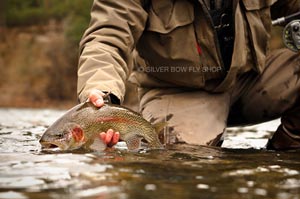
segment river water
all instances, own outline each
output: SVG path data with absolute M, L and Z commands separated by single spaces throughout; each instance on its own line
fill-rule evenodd
M 57 198 L 62 199 L 66 198 L 125 199 L 169 198 L 176 199 L 196 198 L 221 199 L 261 198 L 280 199 L 300 199 L 300 160 L 299 151 L 277 152 L 264 150 L 267 139 L 279 124 L 278 120 L 273 121 L 259 125 L 240 128 L 229 128 L 222 148 L 218 148 L 181 144 L 167 146 L 167 150 L 141 151 L 137 153 L 127 152 L 123 143 L 118 144 L 117 148 L 98 153 L 45 153 L 41 151 L 38 141 L 45 129 L 66 111 L 60 110 L 32 109 L 0 109 L 0 198 L 18 198 L 22 199 L 29 198 L 38 199 Z

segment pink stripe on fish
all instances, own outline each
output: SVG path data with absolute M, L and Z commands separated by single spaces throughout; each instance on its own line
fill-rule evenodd
M 133 120 L 129 120 L 125 118 L 119 117 L 100 117 L 96 119 L 96 122 L 111 122 L 124 123 L 133 124 L 137 124 L 139 123 Z

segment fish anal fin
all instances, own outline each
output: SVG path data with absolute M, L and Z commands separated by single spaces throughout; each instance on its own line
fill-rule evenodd
M 95 151 L 104 151 L 107 147 L 105 143 L 98 137 L 96 137 L 91 145 L 88 146 L 88 149 Z

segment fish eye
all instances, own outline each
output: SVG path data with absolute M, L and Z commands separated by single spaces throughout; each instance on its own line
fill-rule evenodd
M 64 134 L 62 133 L 58 133 L 57 136 L 59 138 L 63 138 L 64 136 Z

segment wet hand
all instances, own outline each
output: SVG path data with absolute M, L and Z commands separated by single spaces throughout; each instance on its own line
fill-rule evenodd
M 106 131 L 108 132 L 101 132 L 100 134 L 100 138 L 108 147 L 112 147 L 113 145 L 117 144 L 117 143 L 119 140 L 120 136 L 119 132 L 115 132 L 114 130 L 110 129 L 108 130 Z
M 101 91 L 95 89 L 93 90 L 89 93 L 88 100 L 89 101 L 93 103 L 94 105 L 94 106 L 98 107 L 102 107 L 104 105 L 104 101 L 103 98 L 106 94 Z

